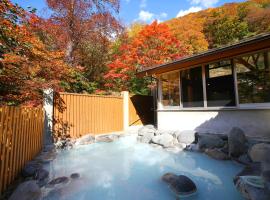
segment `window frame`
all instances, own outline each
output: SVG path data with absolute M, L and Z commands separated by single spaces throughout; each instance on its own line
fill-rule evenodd
M 192 67 L 186 68 L 179 70 L 180 82 L 179 81 L 180 87 L 180 92 L 181 92 L 182 87 L 181 76 L 181 71 L 190 70 L 188 69 L 196 68 L 200 67 L 202 72 L 202 81 L 203 91 L 202 91 L 203 93 L 203 102 L 204 106 L 200 107 L 184 107 L 182 101 L 182 93 L 180 93 L 180 98 L 181 96 L 180 100 L 180 104 L 182 109 L 188 109 L 186 110 L 193 109 L 191 110 L 198 108 L 198 109 L 206 107 L 205 106 L 205 101 L 207 106 L 207 99 L 206 101 L 207 96 L 204 96 L 205 95 L 204 92 L 204 84 L 206 84 L 206 82 L 204 83 L 205 80 L 204 79 L 203 70 L 205 70 L 204 65 L 197 65 Z
M 238 96 L 238 91 L 236 96 L 236 89 L 239 89 L 235 87 L 237 83 L 236 81 L 238 80 L 235 80 L 235 74 L 236 70 L 234 60 L 234 58 L 226 58 L 228 59 L 223 59 L 216 61 L 207 63 L 203 65 L 204 70 L 205 86 L 206 98 L 205 96 L 206 104 L 205 108 L 210 109 L 212 108 L 217 109 L 224 109 L 228 108 L 229 109 L 233 109 L 238 107 L 238 103 L 237 99 L 239 99 Z M 232 73 L 234 84 L 234 90 L 235 102 L 235 106 L 207 106 L 207 92 L 206 75 L 206 66 L 209 65 L 223 61 L 225 60 L 229 60 L 231 64 L 232 69 Z
M 168 73 L 163 73 L 158 76 L 158 110 L 177 110 L 181 109 L 181 91 L 180 82 L 181 84 L 180 75 L 180 71 L 178 70 L 173 70 L 175 71 L 166 72 Z M 162 87 L 162 80 L 161 76 L 163 75 L 170 74 L 172 73 L 178 73 L 179 79 L 179 95 L 180 105 L 176 106 L 164 106 L 162 103 L 163 98 Z
M 241 109 L 270 109 L 270 102 L 260 103 L 240 103 L 239 96 L 238 92 L 239 92 L 238 88 L 237 75 L 237 71 L 235 63 L 232 64 L 234 64 L 235 77 L 236 81 L 237 96 L 238 108 Z M 267 49 L 262 50 L 253 52 L 240 55 L 233 58 L 233 63 L 234 61 L 237 58 L 253 55 L 251 54 L 256 54 L 260 53 L 267 52 L 270 54 L 270 49 L 267 48 Z
M 224 59 L 219 59 L 212 62 L 208 62 L 193 66 L 189 67 L 186 67 L 182 69 L 175 70 L 165 73 L 160 74 L 157 76 L 158 80 L 158 87 L 157 85 L 158 91 L 158 107 L 157 111 L 179 111 L 177 110 L 184 111 L 205 111 L 228 110 L 247 110 L 270 109 L 270 102 L 260 103 L 254 103 L 240 104 L 239 102 L 239 98 L 237 76 L 237 72 L 235 62 L 235 58 L 246 56 L 253 54 L 260 53 L 267 51 L 270 52 L 270 48 L 266 48 L 258 51 L 255 51 L 244 54 L 238 55 L 233 57 L 229 57 Z M 205 70 L 206 65 L 211 64 L 222 61 L 224 60 L 231 60 L 232 66 L 232 73 L 234 82 L 235 100 L 235 106 L 229 106 L 209 107 L 207 105 L 207 92 Z M 194 107 L 184 108 L 183 106 L 182 99 L 182 95 L 181 74 L 180 76 L 181 72 L 188 69 L 195 68 L 197 67 L 202 67 L 202 78 L 203 90 L 204 106 L 202 107 Z M 178 106 L 163 106 L 162 103 L 162 83 L 161 76 L 164 74 L 172 73 L 174 72 L 178 72 L 179 78 L 179 93 L 180 105 Z

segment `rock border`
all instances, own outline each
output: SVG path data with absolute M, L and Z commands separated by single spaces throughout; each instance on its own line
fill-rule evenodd
M 270 144 L 265 141 L 249 140 L 241 128 L 233 127 L 228 134 L 201 133 L 194 131 L 170 131 L 158 130 L 152 125 L 147 125 L 140 128 L 136 134 L 138 142 L 146 143 L 153 147 L 176 153 L 180 151 L 193 151 L 203 153 L 214 159 L 221 160 L 232 160 L 244 165 L 243 170 L 234 177 L 234 183 L 239 192 L 246 198 L 252 200 L 263 200 L 270 199 L 270 156 Z M 103 142 L 108 143 L 118 140 L 120 137 L 135 134 L 126 134 L 122 132 L 120 133 L 105 134 L 99 135 L 89 134 L 77 139 L 71 139 L 56 142 L 55 145 L 49 145 L 45 146 L 39 155 L 31 161 L 27 163 L 22 171 L 21 176 L 14 185 L 11 185 L 4 196 L 8 197 L 12 200 L 12 195 L 31 195 L 32 192 L 35 195 L 40 194 L 39 189 L 44 188 L 49 188 L 49 192 L 53 192 L 56 186 L 58 189 L 71 182 L 80 178 L 80 174 L 75 172 L 68 177 L 57 177 L 53 180 L 49 180 L 49 173 L 41 166 L 54 160 L 58 149 L 70 149 L 77 146 L 86 145 Z M 261 189 L 255 188 L 242 181 L 241 176 L 251 176 L 254 175 L 261 177 L 265 184 L 265 188 Z M 30 185 L 29 187 L 25 187 L 25 185 Z M 24 190 L 22 188 L 29 188 Z

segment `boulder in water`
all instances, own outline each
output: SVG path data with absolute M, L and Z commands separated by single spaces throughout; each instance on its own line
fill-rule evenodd
M 191 130 L 187 130 L 185 131 L 180 131 L 178 134 L 176 131 L 176 135 L 179 143 L 191 144 L 191 143 L 195 142 L 196 131 Z
M 138 141 L 145 143 L 150 143 L 150 142 L 154 136 L 154 132 L 150 132 L 152 131 L 148 132 L 141 133 L 141 136 L 138 137 Z
M 255 162 L 266 162 L 270 163 L 270 144 L 264 143 L 261 143 L 253 145 L 249 151 L 249 155 L 252 161 Z
M 140 136 L 144 136 L 146 132 L 147 133 L 151 133 L 155 134 L 156 130 L 157 131 L 153 125 L 148 125 L 141 127 L 138 131 L 138 135 Z
M 225 142 L 219 137 L 215 135 L 212 135 L 207 134 L 203 135 L 200 135 L 198 139 L 198 143 L 200 150 L 210 149 L 215 148 L 220 148 L 224 146 L 225 144 Z
M 247 151 L 247 144 L 246 146 L 247 141 L 246 137 L 242 129 L 235 127 L 229 132 L 228 137 L 229 155 L 233 157 L 238 157 L 246 153 Z
M 167 148 L 168 147 L 169 147 L 173 146 L 174 142 L 174 137 L 171 135 L 167 133 L 164 133 L 166 134 L 154 136 L 152 139 L 152 142 L 156 144 L 160 145 Z
M 270 198 L 270 194 L 268 190 L 267 192 L 267 189 L 263 187 L 263 185 L 261 181 L 257 181 L 261 178 L 258 176 L 240 176 L 235 179 L 234 182 L 237 189 L 246 199 L 251 200 L 269 200 Z M 253 185 L 251 181 L 249 181 L 247 180 L 251 177 L 252 178 L 254 177 L 258 179 L 254 181 L 255 184 Z
M 167 183 L 172 191 L 176 194 L 180 196 L 184 196 L 194 194 L 197 190 L 195 183 L 190 179 L 187 177 L 183 175 L 176 175 L 172 173 L 167 173 L 162 176 L 162 180 Z

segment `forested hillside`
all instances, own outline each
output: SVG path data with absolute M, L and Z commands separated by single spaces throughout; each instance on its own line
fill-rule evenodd
M 118 20 L 118 13 L 121 8 L 120 1 L 116 0 L 109 1 L 105 0 L 98 1 L 88 0 L 46 0 L 48 7 L 51 11 L 51 15 L 45 19 L 35 15 L 35 9 L 26 10 L 17 5 L 12 4 L 9 0 L 1 0 L 0 5 L 0 104 L 16 105 L 20 104 L 35 105 L 42 102 L 42 90 L 51 87 L 57 92 L 62 91 L 81 93 L 109 94 L 123 90 L 128 90 L 132 93 L 139 94 L 148 94 L 150 89 L 155 83 L 149 78 L 136 78 L 136 72 L 141 69 L 172 61 L 176 59 L 212 48 L 235 42 L 241 39 L 270 31 L 270 0 L 252 0 L 241 3 L 230 3 L 217 8 L 212 8 L 160 23 L 155 21 L 150 24 L 144 24 L 137 22 L 128 27 L 124 27 Z
M 243 38 L 270 31 L 270 0 L 251 0 L 241 3 L 230 3 L 217 8 L 212 8 L 195 13 L 192 13 L 183 17 L 173 19 L 166 22 L 179 40 L 189 47 L 189 53 L 196 53 L 210 48 L 217 47 L 243 39 Z

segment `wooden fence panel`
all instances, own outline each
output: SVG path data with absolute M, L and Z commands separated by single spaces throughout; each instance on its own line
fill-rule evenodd
M 107 96 L 91 95 L 81 94 L 65 93 L 61 93 L 60 96 L 61 97 L 64 109 L 62 111 L 57 103 L 54 104 L 54 132 L 59 135 L 61 134 L 68 135 L 73 138 L 77 138 L 90 133 L 95 134 L 99 134 L 123 130 L 123 98 L 116 96 Z M 55 102 L 61 102 L 57 98 Z
M 17 176 L 27 162 L 35 157 L 39 153 L 42 148 L 43 132 L 44 118 L 44 114 L 42 108 L 24 108 L 8 106 L 0 107 L 0 196 L 7 187 Z

